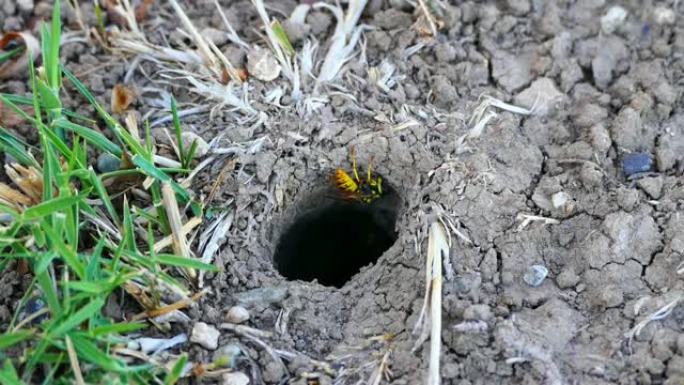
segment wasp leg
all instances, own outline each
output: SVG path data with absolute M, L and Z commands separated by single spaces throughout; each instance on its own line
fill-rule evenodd
M 352 161 L 353 173 L 357 183 L 359 183 L 361 182 L 359 177 L 357 169 L 356 158 L 355 147 L 353 146 L 351 146 L 351 155 Z
M 372 177 L 372 168 L 374 161 L 374 156 L 371 156 L 368 166 L 367 173 L 367 183 L 371 184 L 371 186 L 373 182 Z

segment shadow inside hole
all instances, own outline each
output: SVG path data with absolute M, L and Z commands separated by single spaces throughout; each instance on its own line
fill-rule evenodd
M 274 257 L 274 263 L 280 274 L 291 280 L 318 281 L 321 285 L 341 287 L 364 266 L 373 263 L 396 241 L 397 235 L 394 230 L 399 204 L 398 195 L 387 186 L 384 195 L 370 204 L 333 198 L 327 198 L 320 202 L 316 202 L 320 207 L 313 207 L 296 218 L 292 224 L 280 237 Z

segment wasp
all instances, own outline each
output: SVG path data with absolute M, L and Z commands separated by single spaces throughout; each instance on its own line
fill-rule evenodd
M 353 177 L 348 174 L 343 168 L 336 168 L 333 178 L 335 185 L 339 191 L 343 193 L 346 198 L 360 201 L 364 203 L 368 204 L 379 198 L 383 195 L 383 179 L 379 176 L 373 177 L 372 170 L 373 158 L 369 163 L 365 179 L 360 179 L 356 161 L 355 150 L 352 146 L 351 150 L 352 170 Z

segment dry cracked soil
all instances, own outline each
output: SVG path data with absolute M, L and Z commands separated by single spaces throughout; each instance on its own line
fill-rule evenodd
M 185 126 L 208 141 L 220 136 L 224 150 L 198 177 L 192 189 L 206 196 L 220 174 L 224 179 L 214 201 L 234 217 L 215 261 L 224 271 L 206 276 L 205 285 L 213 291 L 189 311 L 191 323 L 172 326 L 187 333 L 198 320 L 218 327 L 230 307 L 240 304 L 250 312 L 249 326 L 274 333 L 267 343 L 275 350 L 293 354 L 280 355 L 245 337 L 223 330 L 218 346 L 238 345 L 246 358 L 237 365 L 256 383 L 306 383 L 313 375 L 321 383 L 368 383 L 385 353 L 391 374 L 380 383 L 422 384 L 427 373 L 428 345 L 414 332 L 425 294 L 425 256 L 428 224 L 440 217 L 448 226 L 452 242 L 443 284 L 441 375 L 443 384 L 684 384 L 684 283 L 679 271 L 684 251 L 684 4 L 675 1 L 529 0 L 438 2 L 439 33 L 433 37 L 420 36 L 414 23 L 421 13 L 407 0 L 370 0 L 359 22 L 369 26 L 327 103 L 305 117 L 286 93 L 277 107 L 262 100 L 271 89 L 288 86 L 282 78 L 268 83 L 251 78 L 248 85 L 254 108 L 265 114 L 260 124 L 240 122 L 233 112 L 219 108 L 182 118 Z M 141 92 L 133 108 L 147 118 L 164 116 L 159 88 L 175 94 L 181 105 L 210 104 L 184 83 L 155 74 L 155 62 L 144 61 L 130 74 L 130 62 L 76 38 L 63 48 L 63 61 L 106 105 L 113 86 L 125 79 Z M 390 190 L 371 209 L 331 199 L 330 177 L 337 166 L 350 170 L 350 148 L 354 146 L 362 170 L 373 160 L 374 169 Z M 310 11 L 304 25 L 284 25 L 298 51 L 307 38 L 317 38 L 323 51 L 335 27 L 335 17 L 324 8 Z M 178 47 L 189 42 L 178 30 L 171 8 L 159 1 L 142 24 L 150 40 Z M 258 15 L 249 1 L 219 1 L 240 37 L 261 45 Z M 21 30 L 50 11 L 50 5 L 39 1 L 28 11 L 12 0 L 4 0 L 0 9 L 3 30 Z M 484 94 L 535 111 L 529 116 L 491 107 L 496 114 L 473 136 L 469 119 Z M 8 272 L 0 278 L 1 292 L 0 321 L 5 325 L 28 279 Z M 225 28 L 211 1 L 182 2 L 197 28 Z M 368 70 L 384 63 L 395 66 L 388 88 L 369 82 Z M 287 0 L 267 3 L 270 14 L 285 19 L 299 3 Z M 190 352 L 192 360 L 209 362 L 216 353 L 193 343 L 178 348 Z M 246 54 L 224 38 L 216 43 L 241 68 Z M 78 112 L 92 116 L 92 110 L 71 91 L 65 104 Z M 2 92 L 27 93 L 26 78 L 2 83 Z M 531 285 L 525 277 L 534 264 L 547 268 L 546 278 Z M 82 4 L 85 23 L 95 23 L 91 4 Z M 67 10 L 63 18 L 68 28 L 78 28 L 74 13 Z M 607 18 L 615 5 L 626 11 L 624 18 Z M 164 123 L 153 128 L 160 143 L 165 142 Z M 30 141 L 36 135 L 17 127 L 17 133 Z M 649 322 L 650 316 L 667 305 L 662 318 Z

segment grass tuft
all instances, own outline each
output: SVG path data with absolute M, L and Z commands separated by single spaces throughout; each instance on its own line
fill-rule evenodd
M 138 364 L 117 353 L 127 334 L 147 327 L 147 323 L 124 320 L 122 314 L 113 319 L 101 312 L 107 302 L 125 295 L 132 297 L 144 310 L 142 319 L 169 307 L 160 298 L 189 298 L 191 293 L 172 271 L 216 270 L 214 266 L 193 258 L 186 246 L 181 256 L 154 251 L 159 240 L 179 236 L 184 214 L 178 206 L 191 208 L 198 219 L 202 217 L 201 207 L 175 179 L 176 174 L 185 174 L 192 165 L 197 146 L 193 144 L 187 148 L 179 139 L 180 170 L 161 169 L 155 165 L 156 156 L 147 125 L 144 142 L 109 114 L 80 80 L 60 64 L 61 18 L 60 1 L 55 1 L 51 25 L 41 25 L 42 68 L 35 68 L 32 60 L 28 63 L 32 97 L 0 94 L 0 103 L 11 109 L 38 133 L 38 144 L 31 145 L 18 139 L 7 129 L 0 127 L 0 149 L 17 161 L 4 167 L 13 185 L 0 185 L 0 216 L 8 225 L 0 228 L 0 270 L 23 268 L 35 278 L 17 307 L 9 328 L 0 337 L 0 349 L 5 360 L 0 366 L 0 384 L 54 383 L 110 383 L 115 384 L 176 383 L 188 359 L 184 355 L 168 368 L 160 363 L 143 362 Z M 111 132 L 112 140 L 93 127 L 97 122 L 64 109 L 61 97 L 65 79 L 84 97 Z M 120 158 L 127 169 L 98 175 L 91 164 L 93 152 L 106 152 Z M 150 201 L 146 202 L 124 192 L 113 194 L 111 178 L 128 178 L 149 191 Z M 172 111 L 176 135 L 180 139 L 181 128 L 174 100 Z M 11 51 L 4 54 L 3 61 L 21 52 Z M 172 228 L 167 212 L 175 214 Z

